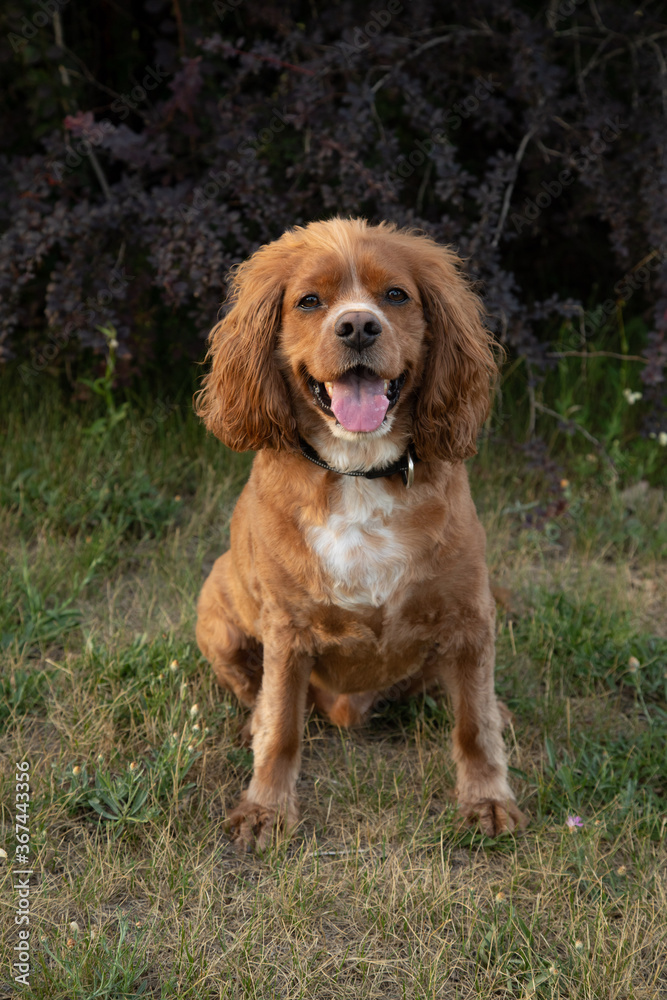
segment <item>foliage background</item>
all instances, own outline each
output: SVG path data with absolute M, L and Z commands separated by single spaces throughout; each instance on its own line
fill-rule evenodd
M 182 369 L 181 359 L 197 359 L 222 301 L 228 268 L 292 225 L 340 212 L 416 226 L 457 247 L 484 295 L 490 322 L 515 363 L 513 419 L 520 412 L 522 434 L 555 427 L 569 435 L 584 427 L 603 450 L 620 452 L 643 434 L 662 442 L 666 430 L 665 393 L 667 306 L 667 80 L 665 3 L 574 0 L 544 3 L 381 0 L 357 3 L 137 0 L 83 7 L 59 0 L 10 1 L 0 16 L 0 360 L 16 364 L 23 383 L 33 383 L 44 370 L 63 376 L 85 396 L 79 377 L 103 370 L 109 342 L 99 327 L 114 328 L 118 341 L 116 385 Z M 652 458 L 640 471 L 652 476 L 660 449 L 652 445 Z M 640 392 L 642 402 L 629 409 L 626 395 Z

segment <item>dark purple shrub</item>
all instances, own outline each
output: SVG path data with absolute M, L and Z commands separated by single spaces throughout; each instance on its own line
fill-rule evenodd
M 37 29 L 39 5 L 11 9 L 1 16 L 0 73 L 3 83 L 0 177 L 0 358 L 18 358 L 24 379 L 77 358 L 83 349 L 103 350 L 102 324 L 117 328 L 125 375 L 153 363 L 167 365 L 182 353 L 197 357 L 224 295 L 226 269 L 289 226 L 334 214 L 358 214 L 424 228 L 439 240 L 455 244 L 480 282 L 493 326 L 509 349 L 525 360 L 531 380 L 543 373 L 558 316 L 574 317 L 579 350 L 599 331 L 581 310 L 606 299 L 607 316 L 621 303 L 648 321 L 648 340 L 630 348 L 643 351 L 645 395 L 651 402 L 649 430 L 663 427 L 664 375 L 667 362 L 667 81 L 664 4 L 639 8 L 614 0 L 556 0 L 540 5 L 472 0 L 447 4 L 393 0 L 319 5 L 246 1 L 125 3 L 125 31 L 105 12 L 86 35 L 69 4 L 60 7 L 64 49 L 57 48 L 52 20 Z

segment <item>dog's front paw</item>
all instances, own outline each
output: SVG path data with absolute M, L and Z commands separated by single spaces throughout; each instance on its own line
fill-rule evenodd
M 224 828 L 239 851 L 264 850 L 271 842 L 275 833 L 286 832 L 297 823 L 298 817 L 295 807 L 283 808 L 262 805 L 243 797 L 239 803 L 226 818 Z
M 469 825 L 477 824 L 485 835 L 493 837 L 507 831 L 511 832 L 524 830 L 528 824 L 528 819 L 518 808 L 515 802 L 511 799 L 503 801 L 489 798 L 470 803 L 464 802 L 459 803 L 460 812 Z

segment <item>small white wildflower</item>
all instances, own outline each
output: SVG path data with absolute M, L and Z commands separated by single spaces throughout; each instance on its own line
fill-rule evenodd
M 131 762 L 129 766 L 129 770 L 133 772 L 137 769 L 139 765 L 135 761 Z
M 663 447 L 667 446 L 667 432 L 661 431 L 658 435 L 658 441 L 659 445 Z
M 633 405 L 642 398 L 642 393 L 638 391 L 633 391 L 629 388 L 623 389 L 623 394 L 627 401 L 629 405 Z
M 578 951 L 582 951 L 584 947 L 583 941 L 581 939 L 577 939 L 575 942 L 575 949 Z
M 199 733 L 200 732 L 200 728 L 199 724 L 195 723 L 192 727 L 193 732 Z
M 189 744 L 187 747 L 187 751 L 189 752 L 193 752 L 195 750 L 195 746 L 193 744 Z
M 74 766 L 72 771 L 73 775 L 79 775 L 81 771 L 81 767 L 77 765 L 75 766 Z
M 175 660 L 172 660 L 169 667 L 172 672 L 176 672 L 179 668 L 179 663 L 177 659 L 173 659 Z
M 80 930 L 78 923 L 75 921 L 71 921 L 68 926 L 69 926 L 69 930 L 76 934 L 78 934 Z
M 4 860 L 8 857 L 7 853 L 4 849 L 0 848 L 0 859 Z
M 640 666 L 640 662 L 635 656 L 631 656 L 628 661 L 628 668 L 631 673 L 636 673 Z
M 195 703 L 191 706 L 190 711 L 190 716 L 193 718 L 197 716 L 199 712 L 199 707 L 197 703 Z
M 184 700 L 187 694 L 187 682 L 183 679 L 180 686 L 179 696 L 181 700 Z
M 495 901 L 496 903 L 500 903 L 504 902 L 506 898 L 506 894 L 501 890 L 496 893 L 495 897 Z

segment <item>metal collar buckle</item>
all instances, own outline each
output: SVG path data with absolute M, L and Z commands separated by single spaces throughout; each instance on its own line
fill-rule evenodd
M 407 489 L 411 488 L 414 482 L 414 463 L 409 446 L 406 454 L 407 460 L 407 469 L 402 470 L 401 473 L 403 481 Z

